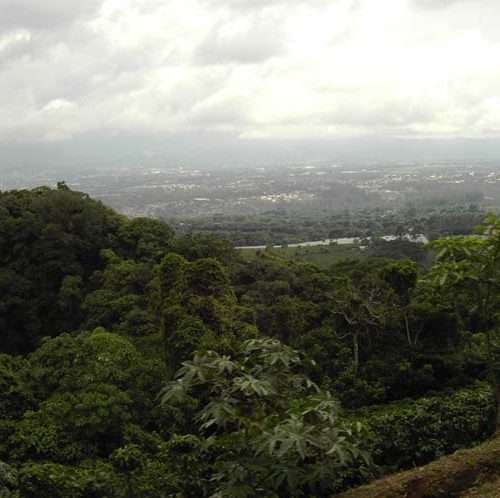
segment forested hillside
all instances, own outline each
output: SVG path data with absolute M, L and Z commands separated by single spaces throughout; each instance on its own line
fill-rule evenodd
M 281 258 L 271 251 L 260 251 L 245 259 L 227 242 L 209 234 L 177 236 L 163 221 L 145 218 L 128 219 L 60 182 L 58 188 L 0 192 L 0 497 L 236 497 L 327 497 L 396 470 L 410 468 L 488 438 L 498 424 L 499 375 L 498 322 L 500 307 L 500 219 L 490 215 L 476 234 L 433 241 L 437 259 L 426 272 L 410 259 L 365 258 L 340 261 L 326 269 Z

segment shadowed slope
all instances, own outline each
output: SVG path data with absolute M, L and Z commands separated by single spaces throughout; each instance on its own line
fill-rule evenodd
M 375 481 L 371 484 L 354 489 L 337 496 L 337 498 L 480 498 L 500 498 L 500 433 L 497 433 L 494 437 L 473 449 L 460 450 L 451 455 L 440 459 L 425 466 L 403 472 Z

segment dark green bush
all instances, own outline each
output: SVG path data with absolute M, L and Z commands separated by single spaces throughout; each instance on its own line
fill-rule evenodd
M 369 445 L 374 462 L 385 472 L 418 466 L 462 448 L 471 446 L 485 439 L 494 432 L 494 406 L 490 387 L 485 383 L 479 382 L 470 387 L 455 391 L 447 391 L 431 397 L 426 397 L 415 400 L 404 400 L 386 405 L 365 408 L 356 411 L 354 417 L 368 427 L 370 440 Z
M 494 405 L 490 387 L 485 383 L 478 382 L 468 388 L 446 391 L 432 396 L 416 399 L 408 399 L 388 404 L 368 407 L 349 412 L 352 419 L 362 423 L 366 429 L 367 438 L 364 447 L 373 459 L 373 466 L 350 467 L 344 470 L 339 478 L 342 489 L 359 485 L 383 475 L 425 464 L 444 455 L 449 454 L 461 448 L 472 446 L 484 440 L 494 432 Z

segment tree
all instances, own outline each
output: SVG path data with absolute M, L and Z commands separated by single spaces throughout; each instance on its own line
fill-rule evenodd
M 53 336 L 65 330 L 72 330 L 78 327 L 81 317 L 78 308 L 88 288 L 88 280 L 91 274 L 104 265 L 99 251 L 116 243 L 116 232 L 125 219 L 100 203 L 92 200 L 85 194 L 73 191 L 60 185 L 58 189 L 43 187 L 31 190 L 0 192 L 0 350 L 5 352 L 24 353 L 33 351 L 42 336 Z
M 14 490 L 17 484 L 17 474 L 16 469 L 4 462 L 0 460 L 0 497 L 5 498 L 14 498 L 18 496 L 13 490 Z
M 139 217 L 129 220 L 121 226 L 118 232 L 119 244 L 120 251 L 125 253 L 127 257 L 137 258 L 143 261 L 149 261 L 158 262 L 163 256 L 169 252 L 173 241 L 174 232 L 172 228 L 162 220 L 157 220 L 149 218 Z
M 236 259 L 236 251 L 231 243 L 212 234 L 198 234 L 188 233 L 175 240 L 174 247 L 175 252 L 181 254 L 190 261 L 195 261 L 204 258 L 215 258 L 227 265 Z
M 474 314 L 479 318 L 479 325 L 485 334 L 489 377 L 492 384 L 496 407 L 496 426 L 500 428 L 500 339 L 499 335 L 500 301 L 500 217 L 490 214 L 485 220 L 486 226 L 477 228 L 477 235 L 463 236 L 441 239 L 433 242 L 433 247 L 440 250 L 437 257 L 438 261 L 431 270 L 430 275 L 441 287 L 450 291 L 457 313 L 462 319 L 462 325 L 465 326 L 464 320 Z
M 242 321 L 246 314 L 245 309 L 237 305 L 237 301 L 226 270 L 219 261 L 213 258 L 204 258 L 191 263 L 178 254 L 170 253 L 165 256 L 157 267 L 157 289 L 156 314 L 159 330 L 164 339 L 166 364 L 173 374 L 183 360 L 187 359 L 197 350 L 214 350 L 226 354 L 236 349 L 244 338 L 255 336 L 256 332 L 254 325 Z
M 26 411 L 10 441 L 12 448 L 11 454 L 14 458 L 22 460 L 49 460 L 61 463 L 71 463 L 98 456 L 105 456 L 121 444 L 125 425 L 131 418 L 129 407 L 132 402 L 128 394 L 109 384 L 93 384 L 87 389 L 73 393 L 69 392 L 57 393 L 45 400 L 36 411 Z
M 26 368 L 27 364 L 26 360 L 19 357 L 15 357 L 0 353 L 0 420 L 11 419 L 18 418 L 25 411 L 33 406 L 34 402 L 31 391 L 24 380 L 21 372 Z
M 373 333 L 379 329 L 383 320 L 385 319 L 387 311 L 386 294 L 378 281 L 369 275 L 365 278 L 362 278 L 358 283 L 356 280 L 342 279 L 339 283 L 343 284 L 341 289 L 339 289 L 339 297 L 334 314 L 339 315 L 342 321 L 340 327 L 343 331 L 343 337 L 351 337 L 352 341 L 353 359 L 353 366 L 355 373 L 358 369 L 360 361 L 360 339 L 365 338 L 370 346 Z
M 45 462 L 29 462 L 22 466 L 18 474 L 18 492 L 5 496 L 15 498 L 19 497 L 30 498 L 84 498 L 89 497 L 128 498 L 125 493 L 125 483 L 115 473 L 111 464 L 100 460 L 93 460 L 79 466 L 74 466 Z
M 95 272 L 92 279 L 99 286 L 95 291 L 88 293 L 80 306 L 86 318 L 84 326 L 90 329 L 100 326 L 110 330 L 132 336 L 142 336 L 149 335 L 154 332 L 154 321 L 150 308 L 150 297 L 154 272 L 152 266 L 144 262 L 139 262 L 131 259 L 123 260 L 116 255 L 112 250 L 102 250 L 102 256 L 108 261 L 105 270 Z
M 29 356 L 30 367 L 27 378 L 40 398 L 44 399 L 56 392 L 73 392 L 87 388 L 93 384 L 105 383 L 123 387 L 132 385 L 136 374 L 136 365 L 142 364 L 144 360 L 130 341 L 125 337 L 107 332 L 101 328 L 97 328 L 92 333 L 68 334 L 62 334 L 55 338 L 48 338 L 44 339 L 40 348 Z
M 366 456 L 360 448 L 360 425 L 350 426 L 340 416 L 339 405 L 329 392 L 322 391 L 300 371 L 304 364 L 296 351 L 274 339 L 265 338 L 245 341 L 241 359 L 235 359 L 212 352 L 197 353 L 191 361 L 184 362 L 175 379 L 166 386 L 161 400 L 165 404 L 185 401 L 187 395 L 198 393 L 201 407 L 195 421 L 198 430 L 214 453 L 211 482 L 214 497 L 292 497 L 308 495 L 329 497 L 339 483 L 341 468 L 346 464 Z
M 408 313 L 411 300 L 411 294 L 417 283 L 417 265 L 412 261 L 408 260 L 404 260 L 387 264 L 381 269 L 379 274 L 383 281 L 389 285 L 394 294 L 394 303 L 401 313 L 403 317 L 408 344 L 412 346 L 416 345 L 417 338 L 412 337 L 409 321 Z
M 226 298 L 231 298 L 233 291 L 230 285 L 230 281 L 229 276 L 221 263 L 214 258 L 204 258 L 191 263 L 187 269 L 187 274 L 188 286 L 191 293 L 201 296 L 210 295 L 219 299 Z

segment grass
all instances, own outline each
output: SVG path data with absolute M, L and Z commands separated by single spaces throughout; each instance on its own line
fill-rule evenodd
M 357 245 L 346 244 L 344 245 L 337 245 L 324 246 L 295 247 L 274 248 L 269 250 L 276 256 L 297 262 L 303 262 L 312 263 L 325 268 L 340 260 L 351 259 L 356 259 L 363 258 L 364 254 Z M 258 251 L 254 249 L 245 249 L 239 251 L 245 259 L 250 259 Z
M 335 498 L 500 498 L 500 432 L 489 440 L 474 448 L 466 450 L 460 450 L 449 456 L 442 458 L 422 467 L 388 476 L 361 487 L 353 489 Z
M 483 484 L 479 484 L 479 487 L 472 488 L 459 495 L 462 498 L 500 498 L 500 479 L 499 479 L 492 482 L 488 482 Z

